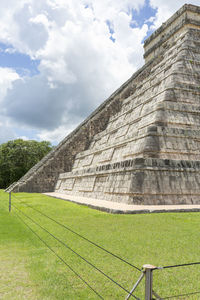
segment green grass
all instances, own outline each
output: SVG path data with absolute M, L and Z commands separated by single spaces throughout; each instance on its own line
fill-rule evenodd
M 148 263 L 159 266 L 200 261 L 200 224 L 200 213 L 172 213 L 129 215 L 112 215 L 60 200 L 52 198 L 39 194 L 32 194 L 20 193 L 15 195 L 20 201 L 12 197 L 13 204 L 39 223 L 64 242 L 126 288 L 129 291 L 140 275 L 138 271 L 126 265 L 115 258 L 86 242 L 24 205 L 20 200 L 29 204 L 107 249 L 124 258 L 139 268 Z M 1 277 L 0 284 L 0 299 L 8 300 L 13 299 L 60 299 L 98 299 L 96 295 L 59 260 L 17 217 L 18 211 L 13 207 L 11 213 L 8 212 L 8 194 L 0 190 L 0 257 L 1 261 L 0 270 Z M 78 273 L 105 299 L 125 299 L 126 293 L 88 265 L 24 216 L 19 213 L 20 217 L 43 239 Z M 178 294 L 182 294 L 199 290 L 200 265 L 194 266 L 154 271 L 154 290 L 163 297 Z M 136 295 L 144 300 L 144 280 L 138 288 Z M 200 299 L 195 294 L 192 299 Z

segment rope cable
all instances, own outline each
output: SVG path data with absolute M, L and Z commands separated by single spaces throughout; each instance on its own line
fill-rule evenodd
M 141 272 L 141 269 L 140 269 L 136 266 L 132 264 L 126 260 L 115 254 L 101 246 L 97 244 L 89 239 L 78 233 L 72 229 L 56 220 L 49 216 L 37 209 L 33 207 L 25 202 L 21 202 L 20 200 L 20 203 L 24 204 L 32 209 L 36 211 L 47 218 L 51 220 L 62 227 L 76 235 L 90 243 L 95 246 L 107 253 L 120 260 L 130 266 L 136 269 Z M 18 201 L 20 199 L 13 195 Z
M 199 265 L 200 263 L 200 262 L 195 262 L 191 263 L 187 263 L 183 264 L 171 265 L 162 267 L 162 269 L 172 268 L 181 267 L 195 265 Z
M 192 292 L 190 293 L 177 295 L 166 297 L 162 298 L 164 297 L 161 298 L 162 300 L 167 299 L 177 298 L 180 297 L 184 297 L 197 294 L 200 294 L 200 291 L 196 292 Z
M 29 219 L 38 226 L 46 232 L 63 245 L 68 249 L 71 251 L 83 260 L 88 264 L 95 269 L 100 273 L 119 287 L 128 293 L 130 293 L 129 291 L 120 284 L 113 279 L 108 275 L 105 273 L 100 269 L 90 262 L 85 258 L 65 243 L 51 233 L 45 228 L 38 223 L 26 214 L 23 212 L 13 204 L 14 207 Z M 135 296 L 134 295 L 130 295 L 133 296 L 135 299 Z
M 16 213 L 16 215 L 29 229 L 30 230 L 31 230 L 33 234 L 34 232 L 34 236 L 35 234 L 39 240 L 42 241 L 47 248 L 54 253 L 54 255 L 62 261 L 74 274 L 90 288 L 100 299 L 104 299 L 101 295 L 82 278 L 83 277 L 79 275 L 65 260 L 60 256 L 45 242 L 31 227 Z

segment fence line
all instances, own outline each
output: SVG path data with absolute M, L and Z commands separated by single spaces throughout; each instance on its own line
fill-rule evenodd
M 123 290 L 128 293 L 127 300 L 131 297 L 139 300 L 141 299 L 132 294 L 136 288 L 140 283 L 143 277 L 145 277 L 145 300 L 154 300 L 153 296 L 157 297 L 154 299 L 169 299 L 190 296 L 200 294 L 200 291 L 198 291 L 182 294 L 164 297 L 160 297 L 153 289 L 153 271 L 157 270 L 173 268 L 182 267 L 188 267 L 194 265 L 200 265 L 200 262 L 186 263 L 182 264 L 170 265 L 161 267 L 157 267 L 149 265 L 144 265 L 142 269 L 138 268 L 117 255 L 102 247 L 78 233 L 67 226 L 54 219 L 23 201 L 13 195 L 15 199 L 17 199 L 19 204 L 23 204 L 28 207 L 34 210 L 43 216 L 51 220 L 62 227 L 95 246 L 136 269 L 142 273 L 140 277 L 130 292 L 120 284 L 113 279 L 96 266 L 70 247 L 65 243 L 51 233 L 45 228 L 38 223 L 16 206 L 12 202 L 12 206 L 16 209 L 27 218 L 29 219 L 43 230 L 68 249 L 84 261 L 89 265 L 115 284 Z M 34 230 L 16 213 L 17 217 L 42 241 L 68 268 L 88 286 L 100 299 L 104 299 L 94 288 L 90 286 L 90 284 L 86 281 L 70 266 L 65 262 L 63 258 L 58 255 Z M 9 196 L 9 211 L 11 211 L 11 193 Z
M 191 263 L 187 263 L 174 265 L 161 267 L 160 268 L 164 269 L 171 268 L 182 267 L 195 265 L 199 265 L 200 263 L 200 262 L 195 262 Z
M 42 241 L 43 244 L 53 253 L 54 253 L 54 255 L 68 267 L 74 274 L 90 288 L 99 298 L 104 300 L 104 299 L 90 284 L 84 280 L 82 276 L 77 273 L 65 260 L 60 256 L 45 242 L 31 227 L 16 213 L 15 213 L 18 218 L 29 228 L 34 235 L 36 235 L 39 240 Z
M 71 251 L 80 258 L 92 267 L 104 276 L 126 292 L 129 293 L 129 291 L 120 284 L 117 282 L 115 280 L 105 273 L 100 269 L 90 262 L 85 258 L 77 252 L 70 247 L 65 243 L 51 233 L 45 228 L 39 224 L 39 223 L 34 220 L 29 216 L 22 211 L 16 206 L 13 203 L 12 206 L 18 210 L 21 213 L 25 216 L 42 229 L 50 235 L 60 243 L 64 246 Z M 133 298 L 138 299 L 133 295 L 130 296 L 135 297 Z
M 176 295 L 164 297 L 161 297 L 155 293 L 154 289 L 153 291 L 153 285 L 151 289 L 153 295 L 156 296 L 156 299 L 160 299 L 162 300 L 167 299 L 171 299 L 176 298 L 189 296 L 197 294 L 200 294 L 200 291 L 191 292 L 183 294 Z M 152 282 L 153 280 L 153 271 L 165 269 L 178 267 L 182 267 L 195 265 L 199 265 L 200 264 L 199 262 L 196 262 L 192 263 L 176 265 L 161 267 L 155 267 L 152 271 Z M 146 300 L 150 300 L 153 298 L 147 298 L 149 297 L 145 298 L 145 300 L 148 299 Z
M 164 297 L 161 298 L 162 300 L 167 299 L 171 299 L 176 298 L 189 296 L 197 294 L 200 294 L 200 291 L 196 292 L 194 292 L 190 293 L 177 295 L 166 297 L 162 298 Z
M 57 224 L 62 227 L 74 234 L 78 236 L 86 241 L 102 250 L 107 253 L 120 260 L 130 266 L 141 272 L 141 269 L 140 269 L 136 266 L 132 264 L 126 260 L 115 254 L 101 246 L 97 244 L 89 239 L 78 233 L 72 229 L 56 220 L 49 216 L 37 209 L 30 205 L 25 202 L 20 201 L 20 199 L 17 197 L 13 195 L 15 199 L 19 200 L 21 203 L 28 207 L 29 207 L 39 213 Z

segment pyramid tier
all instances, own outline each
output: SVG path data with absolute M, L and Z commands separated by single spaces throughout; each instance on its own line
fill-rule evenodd
M 83 196 L 127 203 L 144 204 L 185 204 L 200 203 L 199 189 L 200 185 L 200 74 L 200 7 L 191 5 L 185 5 L 148 38 L 144 43 L 144 51 L 145 65 L 134 74 L 80 125 L 40 162 L 35 166 L 10 189 L 17 191 L 44 192 L 53 191 L 70 195 Z

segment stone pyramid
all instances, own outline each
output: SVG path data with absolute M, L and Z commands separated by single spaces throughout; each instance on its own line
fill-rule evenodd
M 50 153 L 38 164 L 34 167 L 22 178 L 9 189 L 15 191 L 42 192 L 49 192 L 54 191 L 71 195 L 83 196 L 132 204 L 200 204 L 200 63 L 200 7 L 189 5 L 185 5 L 177 12 L 145 41 L 144 46 L 145 65 L 139 70 L 74 131 L 68 136 Z

